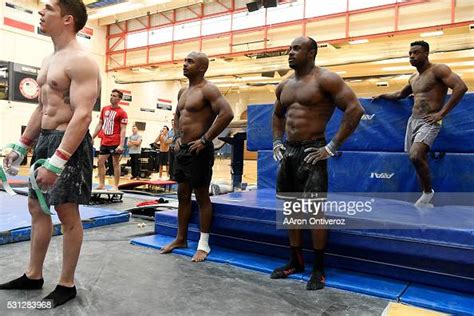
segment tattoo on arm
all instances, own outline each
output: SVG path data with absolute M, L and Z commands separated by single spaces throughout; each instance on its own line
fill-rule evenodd
M 71 106 L 70 97 L 70 91 L 68 90 L 64 92 L 63 97 L 64 103 L 70 106 Z
M 421 100 L 420 104 L 419 102 L 419 107 L 422 113 L 426 113 L 425 114 L 430 112 L 430 107 L 427 101 L 423 100 Z

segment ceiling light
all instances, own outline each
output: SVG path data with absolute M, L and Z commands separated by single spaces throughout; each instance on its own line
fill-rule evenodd
M 392 67 L 382 67 L 381 70 L 384 71 L 394 71 L 409 70 L 413 70 L 414 67 L 410 66 L 394 66 Z
M 336 71 L 335 73 L 339 75 L 345 74 L 348 72 L 346 71 Z
M 440 36 L 444 34 L 444 33 L 441 29 L 440 31 L 426 32 L 420 34 L 421 37 L 427 37 Z
M 361 39 L 357 40 L 349 41 L 349 44 L 353 45 L 367 43 L 370 41 L 367 39 Z
M 383 60 L 375 61 L 374 64 L 388 64 L 397 63 L 408 62 L 408 57 L 403 57 L 401 58 L 395 58 Z
M 474 66 L 474 61 L 466 61 L 462 62 L 458 62 L 448 63 L 448 66 L 452 67 L 457 66 L 455 67 L 470 66 Z

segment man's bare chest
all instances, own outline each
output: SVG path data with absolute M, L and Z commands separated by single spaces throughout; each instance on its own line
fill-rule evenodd
M 280 100 L 283 106 L 290 106 L 296 103 L 307 106 L 320 103 L 326 101 L 326 96 L 323 92 L 318 84 L 314 82 L 304 83 L 297 82 L 287 84 L 283 89 L 280 98 Z
M 425 73 L 420 75 L 417 75 L 412 79 L 410 85 L 411 83 L 412 90 L 415 94 L 418 93 L 428 92 L 440 84 L 432 72 L 429 73 Z

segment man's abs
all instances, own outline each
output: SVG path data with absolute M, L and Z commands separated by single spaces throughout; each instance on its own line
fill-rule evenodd
M 72 117 L 73 113 L 71 106 L 67 104 L 61 103 L 55 104 L 49 104 L 43 105 L 42 116 L 41 128 L 51 130 L 66 130 L 68 124 Z

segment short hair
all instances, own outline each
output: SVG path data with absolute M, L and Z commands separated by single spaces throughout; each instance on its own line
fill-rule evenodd
M 419 46 L 423 47 L 426 51 L 427 52 L 431 51 L 430 50 L 429 45 L 427 42 L 423 41 L 415 41 L 410 44 L 410 47 L 415 46 Z
M 314 59 L 316 56 L 318 51 L 318 47 L 317 43 L 313 38 L 309 37 L 307 37 L 310 42 L 310 49 L 314 49 L 315 50 L 315 54 Z
M 164 125 L 163 127 L 167 129 L 168 132 L 169 130 L 168 126 Z
M 74 19 L 74 28 L 76 33 L 83 29 L 88 19 L 87 11 L 85 6 L 82 0 L 59 0 L 59 5 L 61 9 L 61 15 L 63 16 L 68 15 L 72 15 Z
M 117 93 L 119 96 L 121 100 L 123 97 L 123 92 L 117 89 L 114 89 L 113 88 L 112 93 Z

